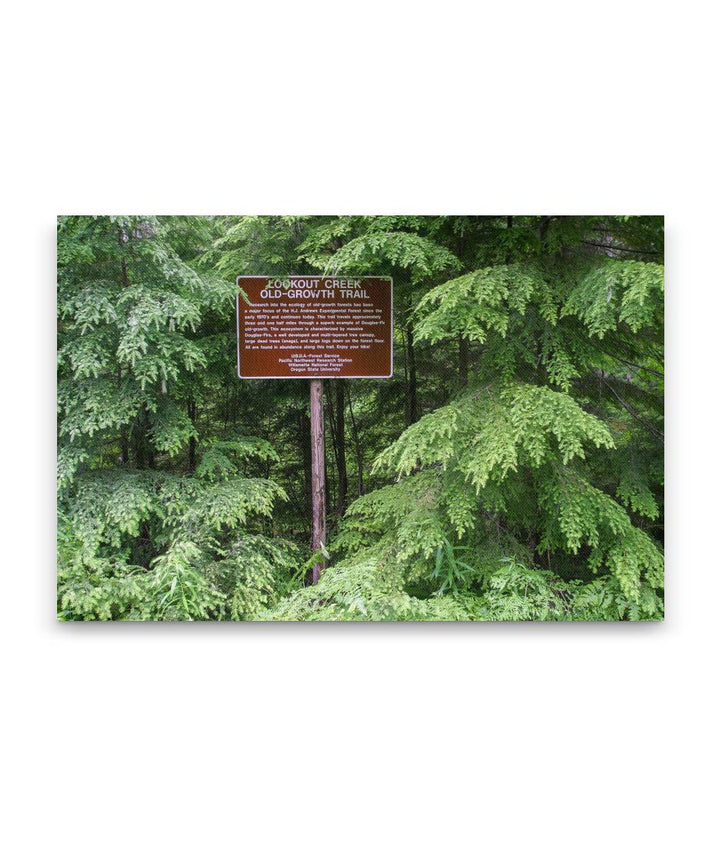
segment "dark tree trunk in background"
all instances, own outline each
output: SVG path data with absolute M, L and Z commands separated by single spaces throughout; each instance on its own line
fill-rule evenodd
M 151 469 L 155 469 L 155 451 L 150 438 L 150 412 L 146 407 L 144 410 L 145 419 L 144 430 L 144 440 L 147 450 L 147 457 L 148 467 Z
M 329 509 L 333 508 L 333 487 L 336 475 L 333 463 L 334 458 L 329 460 L 325 455 L 325 502 L 326 516 Z
M 132 446 L 136 469 L 155 469 L 155 465 L 154 450 L 150 441 L 150 414 L 146 406 L 143 406 L 136 418 L 131 430 Z
M 188 455 L 188 461 L 190 472 L 194 471 L 196 466 L 196 438 L 192 435 L 189 440 Z M 197 415 L 197 407 L 194 400 L 190 399 L 188 402 L 188 415 L 194 426 Z
M 545 240 L 550 223 L 550 216 L 544 216 L 540 218 L 539 231 L 539 236 L 542 243 Z
M 120 440 L 121 444 L 121 460 L 123 464 L 127 464 L 129 461 L 129 447 L 128 434 L 126 426 L 121 427 L 121 436 Z
M 461 388 L 467 386 L 469 374 L 469 344 L 468 339 L 464 336 L 460 336 L 458 342 L 458 370 L 459 384 Z
M 223 427 L 227 428 L 228 421 L 229 417 L 229 396 L 230 386 L 226 384 L 225 389 L 223 411 Z
M 511 264 L 514 260 L 513 256 L 514 256 L 513 252 L 508 245 L 508 251 L 506 255 L 506 264 Z M 509 230 L 513 228 L 513 216 L 507 216 L 507 229 Z
M 468 384 L 469 364 L 469 340 L 461 334 L 458 338 L 458 379 L 460 388 L 464 387 Z M 458 238 L 456 250 L 456 254 L 462 265 L 462 272 L 466 271 L 464 229 L 462 225 Z
M 141 437 L 137 436 L 139 433 L 138 428 L 136 425 L 133 437 L 133 447 L 135 463 L 135 467 L 139 470 L 144 470 L 146 467 L 146 461 L 144 445 Z
M 352 406 L 352 401 L 349 388 L 347 394 L 348 407 L 351 420 L 353 443 L 355 447 L 357 467 L 358 469 L 358 496 L 362 496 L 364 493 L 363 468 L 363 461 L 362 448 L 359 439 L 359 434 Z
M 126 425 L 122 425 L 120 434 L 121 460 L 122 464 L 128 464 L 130 457 L 129 448 L 128 429 Z M 120 366 L 117 373 L 118 383 L 122 384 L 122 369 Z
M 322 380 L 311 380 L 310 385 L 310 413 L 312 504 L 312 549 L 315 554 L 323 549 L 326 543 L 326 512 L 325 455 Z M 312 584 L 318 584 L 324 566 L 324 561 L 315 562 L 312 571 Z
M 145 470 L 148 466 L 148 445 L 146 437 L 146 413 L 144 408 L 138 415 L 132 429 L 131 435 L 132 439 L 133 455 L 135 462 L 135 467 L 140 470 Z
M 337 509 L 338 517 L 342 517 L 346 507 L 348 484 L 346 454 L 345 431 L 345 387 L 343 378 L 335 380 L 336 390 L 336 436 L 338 480 Z
M 123 426 L 121 430 L 121 457 L 123 465 L 129 463 L 130 457 L 129 439 L 127 427 Z M 121 275 L 123 287 L 127 288 L 129 283 L 127 265 L 124 259 L 121 262 Z M 122 247 L 124 243 L 124 237 L 121 229 L 118 236 L 120 246 Z M 118 380 L 122 381 L 122 365 L 118 369 Z M 144 468 L 144 462 L 142 467 L 136 462 L 137 468 Z
M 298 443 L 301 453 L 303 465 L 303 490 L 306 519 L 310 517 L 312 508 L 311 493 L 311 459 L 310 436 L 310 421 L 306 411 L 301 411 L 298 416 Z
M 406 338 L 407 366 L 408 370 L 407 383 L 407 410 L 406 421 L 408 425 L 412 424 L 417 421 L 418 415 L 417 392 L 417 379 L 413 329 L 412 324 L 408 323 L 405 330 Z

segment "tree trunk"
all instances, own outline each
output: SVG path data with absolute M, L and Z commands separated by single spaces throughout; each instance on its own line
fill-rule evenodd
M 127 427 L 123 425 L 121 429 L 121 460 L 123 464 L 127 464 L 129 461 L 129 447 Z
M 336 390 L 336 434 L 338 483 L 337 508 L 338 517 L 342 517 L 346 508 L 348 485 L 345 435 L 345 387 L 343 378 L 335 380 Z
M 407 388 L 407 402 L 406 421 L 408 426 L 417 421 L 418 415 L 417 392 L 417 383 L 413 328 L 411 323 L 406 324 L 406 346 L 408 373 Z
M 120 436 L 121 454 L 121 460 L 122 464 L 129 464 L 129 443 L 127 426 L 122 424 Z M 117 376 L 119 386 L 122 382 L 122 368 L 119 366 Z
M 337 430 L 336 424 L 335 401 L 333 394 L 333 382 L 324 385 L 325 394 L 327 401 L 327 413 L 329 417 L 329 430 L 333 453 L 332 461 L 335 465 L 335 470 L 328 475 L 326 472 L 326 509 L 332 508 L 331 485 L 339 472 L 338 459 Z
M 147 449 L 147 453 L 148 467 L 151 469 L 155 469 L 155 451 L 150 438 L 150 413 L 148 409 L 144 408 L 145 417 L 144 432 L 144 439 Z
M 467 386 L 469 374 L 469 344 L 468 339 L 464 336 L 460 336 L 458 342 L 458 368 L 459 384 L 461 388 Z
M 351 419 L 353 442 L 355 448 L 358 473 L 358 496 L 364 495 L 363 468 L 363 459 L 362 450 L 359 439 L 359 435 L 351 400 L 350 390 L 348 389 L 347 395 L 348 407 Z
M 310 519 L 312 510 L 311 487 L 312 474 L 310 439 L 310 421 L 306 412 L 300 411 L 298 418 L 298 444 L 300 448 L 303 466 L 303 491 L 306 519 Z
M 192 435 L 189 440 L 188 455 L 188 461 L 189 469 L 191 472 L 195 470 L 196 466 L 196 438 Z M 197 408 L 194 400 L 190 399 L 188 402 L 188 416 L 195 425 L 196 415 L 197 417 Z
M 155 452 L 150 439 L 150 413 L 146 406 L 143 406 L 132 428 L 132 442 L 134 455 L 137 469 L 155 469 Z
M 544 242 L 547 234 L 550 223 L 550 216 L 543 216 L 540 220 L 539 226 L 538 228 L 540 241 Z
M 326 542 L 325 485 L 324 428 L 322 390 L 322 380 L 311 380 L 310 385 L 310 419 L 312 463 L 312 526 L 313 532 L 312 547 L 314 554 L 324 548 Z M 312 584 L 318 584 L 324 566 L 324 561 L 319 561 L 314 564 L 312 571 Z
M 135 467 L 139 470 L 144 470 L 147 466 L 147 460 L 144 423 L 144 413 L 141 411 L 132 427 L 132 433 L 131 431 L 133 450 L 133 454 L 135 461 Z

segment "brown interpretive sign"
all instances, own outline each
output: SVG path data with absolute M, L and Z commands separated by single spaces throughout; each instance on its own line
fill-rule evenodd
M 239 378 L 389 378 L 393 372 L 393 310 L 392 279 L 388 277 L 333 277 L 313 275 L 300 275 L 288 277 L 238 276 L 237 319 L 238 345 L 237 363 Z

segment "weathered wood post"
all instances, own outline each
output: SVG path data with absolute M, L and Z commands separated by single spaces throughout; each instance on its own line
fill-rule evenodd
M 319 379 L 311 379 L 310 384 L 310 422 L 311 444 L 311 484 L 312 506 L 312 545 L 313 553 L 317 553 L 325 548 L 326 540 L 325 476 L 325 454 L 323 400 L 323 382 Z M 319 561 L 314 564 L 312 572 L 312 584 L 318 583 L 324 568 L 324 561 Z

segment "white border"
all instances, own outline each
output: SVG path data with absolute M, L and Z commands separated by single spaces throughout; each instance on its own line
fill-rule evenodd
M 237 378 L 245 380 L 264 380 L 275 379 L 282 380 L 331 379 L 336 378 L 359 379 L 391 379 L 394 374 L 394 286 L 392 277 L 383 275 L 370 275 L 354 277 L 361 280 L 370 279 L 378 279 L 390 282 L 390 306 L 391 310 L 390 325 L 390 347 L 391 351 L 390 375 L 351 375 L 337 374 L 322 376 L 318 375 L 296 374 L 285 376 L 241 376 L 240 365 L 239 293 L 236 294 L 236 331 L 237 353 Z M 257 275 L 237 275 L 236 280 L 236 285 L 239 289 L 240 280 L 246 279 L 275 278 L 291 279 L 310 278 L 328 279 L 333 278 L 326 275 L 310 274 L 292 274 L 285 277 L 255 274 Z M 350 273 L 344 276 L 351 277 Z

